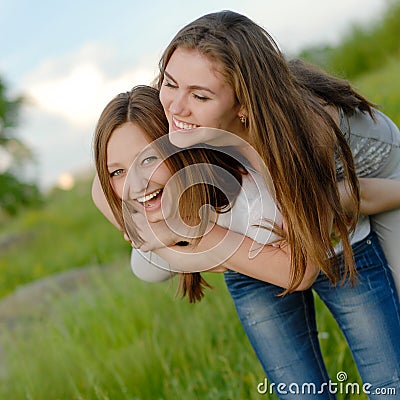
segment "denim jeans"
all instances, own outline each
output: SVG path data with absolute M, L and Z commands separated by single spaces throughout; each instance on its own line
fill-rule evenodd
M 282 288 L 228 270 L 225 274 L 225 280 L 242 324 L 270 382 L 289 384 L 294 383 L 300 386 L 304 383 L 314 383 L 316 388 L 327 388 L 324 394 L 277 394 L 282 399 L 335 399 L 335 395 L 325 386 L 329 379 L 320 348 L 316 323 L 313 293 L 311 289 L 294 292 L 282 297 L 276 297 L 282 292 Z M 347 340 L 363 382 L 371 384 L 370 392 L 373 393 L 376 388 L 396 388 L 396 395 L 383 397 L 387 399 L 400 398 L 400 318 L 398 298 L 390 271 L 376 235 L 372 233 L 366 238 L 352 246 L 359 276 L 353 288 L 349 282 L 333 287 L 324 274 L 319 275 L 312 287 L 332 313 Z M 382 398 L 382 395 L 369 394 L 369 398 L 374 399 Z

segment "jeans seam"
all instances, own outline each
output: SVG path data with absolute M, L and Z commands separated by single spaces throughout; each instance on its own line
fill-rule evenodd
M 386 283 L 389 287 L 392 295 L 391 300 L 393 304 L 396 311 L 397 319 L 400 327 L 400 314 L 398 304 L 399 306 L 399 302 L 397 301 L 398 295 L 393 286 L 388 275 L 388 273 L 390 273 L 389 269 L 387 267 L 387 263 L 386 261 L 382 259 L 381 255 L 377 250 L 375 246 L 373 246 L 374 253 L 381 263 L 382 264 L 385 277 Z
M 309 315 L 309 306 L 307 302 L 305 300 L 304 292 L 301 293 L 303 302 L 304 306 L 305 305 L 304 309 L 305 313 L 305 319 L 307 326 L 307 330 L 308 334 L 312 347 L 313 352 L 316 360 L 317 360 L 319 369 L 321 374 L 325 379 L 326 381 L 327 377 L 326 375 L 325 377 L 325 370 L 324 366 L 321 365 L 321 361 L 317 351 L 316 350 L 315 344 L 311 334 L 310 324 Z M 311 296 L 313 296 L 313 294 L 311 291 Z M 318 328 L 317 330 L 317 335 L 318 333 Z

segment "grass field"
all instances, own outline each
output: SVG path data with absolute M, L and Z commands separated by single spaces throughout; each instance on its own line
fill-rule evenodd
M 105 221 L 91 203 L 89 182 L 81 182 L 70 192 L 55 190 L 49 195 L 47 203 L 41 209 L 29 210 L 12 220 L 2 217 L 0 225 L 0 302 L 0 399 L 21 400 L 75 400 L 115 399 L 119 400 L 232 399 L 270 399 L 274 397 L 257 393 L 257 385 L 264 381 L 265 376 L 243 332 L 221 276 L 214 274 L 207 276 L 216 288 L 208 292 L 204 301 L 194 306 L 174 297 L 176 282 L 160 284 L 146 284 L 134 278 L 128 265 L 129 247 L 118 232 Z M 336 382 L 336 373 L 346 371 L 349 382 L 357 382 L 358 375 L 347 346 L 332 317 L 317 299 L 318 324 L 323 352 L 332 380 Z M 400 123 L 398 78 L 399 62 L 393 60 L 381 71 L 359 79 L 357 86 L 374 101 L 383 105 L 385 111 Z M 40 283 L 44 277 L 55 277 L 44 285 Z M 351 398 L 338 394 L 338 399 Z M 74 271 L 73 279 L 67 274 Z
M 171 283 L 159 284 L 146 284 L 133 278 L 128 266 L 124 265 L 82 269 L 82 282 L 67 290 L 56 287 L 50 295 L 42 294 L 27 300 L 34 303 L 17 310 L 18 320 L 2 319 L 2 346 L 0 398 L 9 399 L 201 399 L 250 399 L 273 398 L 257 393 L 257 386 L 265 377 L 240 326 L 232 304 L 220 276 L 212 275 L 210 280 L 215 287 L 202 303 L 194 306 L 174 298 L 175 285 Z M 333 381 L 339 371 L 345 371 L 354 382 L 357 376 L 345 343 L 325 308 L 319 307 L 319 318 L 323 349 Z

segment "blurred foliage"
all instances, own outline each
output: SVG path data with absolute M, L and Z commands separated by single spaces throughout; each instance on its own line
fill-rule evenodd
M 28 147 L 13 134 L 13 129 L 18 125 L 19 113 L 23 101 L 23 97 L 19 96 L 12 98 L 8 95 L 6 85 L 0 76 L 0 147 L 3 151 L 0 154 L 1 157 L 9 156 L 8 162 L 3 163 L 3 170 L 0 170 L 0 212 L 6 214 L 15 215 L 21 207 L 38 204 L 42 200 L 38 186 L 34 183 L 26 182 L 21 173 L 22 169 L 20 167 L 33 159 L 32 154 Z
M 299 54 L 300 57 L 305 59 L 322 67 L 330 72 L 349 79 L 353 79 L 366 73 L 377 69 L 381 67 L 391 58 L 400 56 L 400 0 L 387 0 L 388 6 L 385 14 L 373 24 L 369 26 L 354 25 L 350 32 L 346 35 L 338 46 L 334 47 L 327 46 L 311 47 L 306 49 Z
M 378 106 L 380 110 L 387 114 L 400 128 L 400 81 L 399 77 L 400 65 L 400 57 L 392 58 L 382 67 L 367 74 L 365 74 L 354 80 L 353 84 L 359 91 Z
M 7 95 L 7 89 L 4 82 L 0 77 L 0 144 L 3 145 L 7 140 L 6 130 L 11 127 L 16 127 L 18 120 L 18 116 L 20 107 L 23 101 L 23 97 L 19 96 L 13 99 L 9 99 Z
M 35 184 L 27 183 L 21 181 L 13 175 L 8 172 L 0 174 L 0 209 L 4 212 L 10 215 L 15 215 L 22 206 L 37 205 L 42 203 L 41 195 L 38 188 Z
M 21 210 L 16 216 L 0 215 L 0 297 L 15 290 L 19 286 L 50 274 L 88 265 L 106 265 L 121 259 L 128 269 L 129 267 L 130 244 L 125 241 L 122 235 L 97 209 L 94 205 L 91 196 L 91 184 L 93 177 L 88 180 L 77 181 L 73 189 L 67 191 L 57 188 L 46 194 L 43 205 L 35 208 L 31 207 Z

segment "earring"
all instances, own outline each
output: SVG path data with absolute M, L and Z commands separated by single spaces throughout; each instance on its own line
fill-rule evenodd
M 245 115 L 240 115 L 239 118 L 241 122 L 241 123 L 245 125 L 247 121 L 247 119 Z

